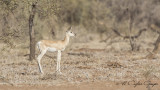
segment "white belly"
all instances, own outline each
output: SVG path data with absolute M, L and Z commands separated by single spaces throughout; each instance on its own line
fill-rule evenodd
M 50 52 L 54 52 L 58 50 L 55 48 L 50 48 L 49 46 L 48 51 Z

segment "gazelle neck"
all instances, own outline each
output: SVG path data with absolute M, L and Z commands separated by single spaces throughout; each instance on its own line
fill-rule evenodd
M 69 42 L 70 37 L 66 32 L 66 35 L 64 39 L 64 43 L 66 47 L 67 46 Z

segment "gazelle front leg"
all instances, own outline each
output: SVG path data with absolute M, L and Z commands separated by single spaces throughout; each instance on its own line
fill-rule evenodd
M 57 66 L 56 71 L 61 74 L 62 74 L 60 70 L 60 66 L 61 56 L 61 52 L 62 51 L 58 50 L 57 59 Z
M 43 75 L 43 72 L 40 62 L 41 59 L 46 52 L 48 50 L 44 50 L 44 52 L 43 50 L 37 58 L 39 69 L 39 70 Z

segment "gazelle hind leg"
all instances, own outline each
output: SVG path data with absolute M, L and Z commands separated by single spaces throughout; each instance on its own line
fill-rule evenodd
M 37 58 L 39 69 L 39 70 L 42 74 L 43 72 L 40 62 L 41 59 L 46 52 L 46 50 L 44 50 L 44 52 L 43 50 Z

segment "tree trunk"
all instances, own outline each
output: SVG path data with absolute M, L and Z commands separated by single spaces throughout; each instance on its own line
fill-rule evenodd
M 34 4 L 32 4 L 32 7 L 29 18 L 29 29 L 30 43 L 30 52 L 29 59 L 31 62 L 34 58 L 35 60 L 35 39 L 34 30 L 32 29 L 33 25 L 33 20 L 35 15 L 36 9 L 36 5 Z
M 146 56 L 146 58 L 150 59 L 154 58 L 154 57 L 158 52 L 159 50 L 160 52 L 160 34 L 156 41 L 155 46 L 152 52 L 153 53 L 151 53 Z
M 129 18 L 130 16 L 129 21 L 129 39 L 131 47 L 131 49 L 133 52 L 135 48 L 133 39 L 131 37 L 132 30 L 133 22 L 133 18 L 131 14 L 131 12 L 129 12 Z
M 155 58 L 155 56 L 160 50 L 160 28 L 153 24 L 151 24 L 150 29 L 154 32 L 158 33 L 159 35 L 155 43 L 155 46 L 152 52 L 149 53 L 146 57 L 146 58 L 151 59 Z

